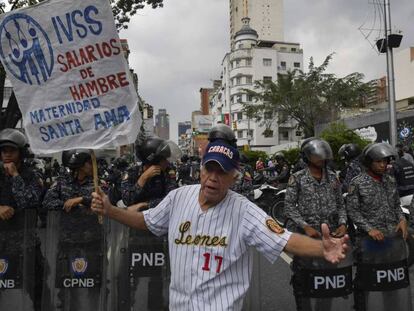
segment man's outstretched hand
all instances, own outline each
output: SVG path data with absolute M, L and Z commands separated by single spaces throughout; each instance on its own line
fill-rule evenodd
M 345 235 L 340 238 L 335 238 L 330 235 L 330 231 L 327 224 L 322 224 L 321 228 L 322 230 L 322 236 L 323 254 L 325 259 L 331 263 L 335 264 L 339 262 L 344 259 L 349 248 L 348 244 L 349 240 L 349 236 Z

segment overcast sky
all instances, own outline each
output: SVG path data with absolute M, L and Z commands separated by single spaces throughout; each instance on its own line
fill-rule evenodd
M 229 50 L 229 0 L 164 0 L 164 8 L 154 10 L 146 9 L 139 11 L 138 15 L 133 17 L 128 30 L 122 30 L 119 37 L 128 39 L 131 52 L 130 65 L 139 76 L 139 93 L 153 107 L 156 114 L 159 108 L 166 108 L 170 116 L 170 139 L 177 141 L 177 122 L 191 120 L 191 111 L 199 109 L 200 103 L 199 87 L 211 87 L 213 79 L 219 79 L 222 59 Z M 367 81 L 384 75 L 386 71 L 386 57 L 378 54 L 360 32 L 359 27 L 364 24 L 366 28 L 380 28 L 378 14 L 375 25 L 375 6 L 368 2 L 379 2 L 384 0 L 289 0 L 284 2 L 284 31 L 285 41 L 300 43 L 304 51 L 305 69 L 311 55 L 318 66 L 329 53 L 336 52 L 328 71 L 341 77 L 355 71 L 363 72 Z M 404 37 L 400 48 L 414 47 L 414 0 L 391 0 L 392 28 L 402 30 Z M 374 30 L 370 38 L 371 44 L 380 35 Z

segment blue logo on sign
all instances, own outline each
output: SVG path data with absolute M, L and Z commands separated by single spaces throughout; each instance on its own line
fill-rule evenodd
M 22 13 L 17 13 L 6 17 L 0 26 L 0 53 L 3 63 L 14 76 L 14 77 L 23 82 L 31 85 L 36 84 L 40 85 L 45 82 L 50 78 L 54 64 L 53 52 L 50 41 L 46 33 L 36 21 L 31 17 Z
M 410 134 L 411 132 L 409 128 L 406 127 L 404 128 L 400 131 L 400 136 L 402 139 L 407 138 Z

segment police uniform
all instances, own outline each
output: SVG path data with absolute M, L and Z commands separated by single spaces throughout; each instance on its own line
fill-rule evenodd
M 347 199 L 347 208 L 349 217 L 357 227 L 358 231 L 362 233 L 367 233 L 372 229 L 380 230 L 385 235 L 393 234 L 397 225 L 402 220 L 406 220 L 400 207 L 400 202 L 394 178 L 388 174 L 384 174 L 380 180 L 376 180 L 365 172 L 363 172 L 353 179 L 350 184 Z
M 191 177 L 191 163 L 187 162 L 183 163 L 181 163 L 178 168 L 178 178 L 182 185 L 189 185 L 194 183 Z
M 149 202 L 149 208 L 154 207 L 173 189 L 177 188 L 176 182 L 171 179 L 164 173 L 162 173 L 158 176 L 151 178 L 142 188 L 136 183 L 142 173 L 142 167 L 138 166 L 134 166 L 129 168 L 121 183 L 122 201 L 128 206 L 138 203 L 143 202 Z
M 35 306 L 35 310 L 40 310 L 40 306 L 42 283 L 42 261 L 40 249 L 40 242 L 35 235 L 36 213 L 34 213 L 30 216 L 21 214 L 22 210 L 36 209 L 40 207 L 43 190 L 40 179 L 27 166 L 23 165 L 18 169 L 19 175 L 14 177 L 6 175 L 2 166 L 0 172 L 0 205 L 13 207 L 14 211 L 14 216 L 9 220 L 0 220 L 0 261 L 9 260 L 8 264 L 11 268 L 15 264 L 14 260 L 21 256 L 29 249 L 35 248 L 35 272 L 34 277 L 27 275 L 22 276 L 26 279 L 28 293 Z M 0 308 L 2 299 L 7 300 L 7 291 L 1 290 L 0 297 Z M 33 223 L 31 227 L 27 229 L 27 222 Z M 13 224 L 17 223 L 20 226 L 16 229 Z M 7 253 L 8 260 L 3 257 Z M 26 273 L 30 271 L 21 271 L 21 273 Z M 1 275 L 7 271 L 1 271 Z M 19 271 L 23 268 L 19 266 Z M 30 283 L 31 279 L 34 283 Z
M 319 232 L 321 231 L 320 227 L 322 223 L 327 223 L 333 232 L 338 226 L 347 224 L 347 218 L 346 211 L 340 188 L 340 184 L 335 174 L 329 170 L 323 169 L 322 180 L 319 182 L 312 176 L 308 167 L 292 175 L 289 180 L 286 190 L 285 201 L 285 208 L 286 218 L 288 218 L 301 228 L 306 225 L 310 226 Z
M 343 193 L 347 193 L 348 191 L 349 186 L 352 179 L 357 176 L 362 172 L 361 164 L 359 160 L 357 159 L 353 159 L 345 169 L 343 181 L 342 179 L 342 189 Z
M 56 248 L 56 252 L 47 253 L 49 266 L 53 277 L 47 279 L 53 279 L 49 285 L 49 290 L 54 292 L 58 299 L 52 299 L 54 305 L 49 306 L 50 301 L 44 300 L 44 310 L 54 310 L 67 306 L 72 309 L 83 310 L 88 310 L 99 301 L 103 271 L 104 258 L 103 227 L 98 221 L 98 217 L 90 211 L 91 195 L 94 190 L 94 185 L 92 177 L 85 177 L 81 183 L 72 173 L 58 177 L 47 192 L 43 201 L 43 207 L 49 211 L 48 240 L 51 244 L 50 251 Z M 82 197 L 82 202 L 67 212 L 63 209 L 65 201 L 77 197 Z M 94 279 L 86 288 L 78 288 L 73 281 L 78 273 L 80 279 Z
M 231 190 L 232 190 L 247 197 L 250 195 L 253 189 L 253 175 L 251 167 L 248 165 L 244 165 L 240 167 L 240 170 L 241 176 L 231 188 Z

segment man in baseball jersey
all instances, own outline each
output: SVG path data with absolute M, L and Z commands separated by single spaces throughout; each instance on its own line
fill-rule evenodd
M 252 245 L 271 262 L 275 261 L 283 250 L 301 256 L 323 257 L 332 262 L 337 262 L 344 258 L 347 247 L 348 236 L 338 239 L 330 237 L 328 227 L 323 225 L 323 240 L 317 240 L 301 235 L 289 232 L 278 225 L 276 221 L 243 196 L 229 190 L 239 176 L 239 154 L 236 148 L 223 141 L 214 141 L 207 146 L 202 162 L 200 185 L 184 186 L 170 192 L 157 207 L 141 212 L 135 212 L 114 208 L 103 193 L 93 193 L 92 210 L 98 214 L 105 215 L 129 226 L 139 229 L 147 229 L 157 235 L 168 234 L 171 271 L 170 298 L 170 310 L 241 310 L 244 297 L 248 289 L 251 278 L 252 260 L 247 249 Z

